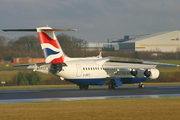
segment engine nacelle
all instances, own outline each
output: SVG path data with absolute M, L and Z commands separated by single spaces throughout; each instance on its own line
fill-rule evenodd
M 137 75 L 135 77 L 139 78 L 143 78 L 145 75 L 144 74 L 145 70 L 143 69 L 138 69 L 137 71 Z
M 159 70 L 157 69 L 150 69 L 151 74 L 150 74 L 149 78 L 152 79 L 157 79 L 159 76 Z
M 143 78 L 144 76 L 150 78 L 151 79 L 155 79 L 159 77 L 159 70 L 157 69 L 151 69 L 147 70 L 141 69 L 135 70 L 133 69 L 130 73 L 137 78 Z
M 144 76 L 145 69 L 144 71 L 144 69 L 140 69 L 136 70 L 133 69 L 130 73 L 137 78 L 143 78 Z

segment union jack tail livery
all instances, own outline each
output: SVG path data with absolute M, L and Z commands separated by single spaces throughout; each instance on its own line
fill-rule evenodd
M 45 27 L 41 28 L 37 28 L 37 31 L 39 38 L 41 46 L 42 49 L 44 54 L 46 64 L 47 63 L 52 63 L 56 64 L 59 63 L 63 63 L 64 61 L 64 55 L 62 50 L 58 42 L 53 30 L 51 28 L 47 27 L 43 28 Z
M 36 28 L 39 38 L 41 46 L 42 49 L 44 54 L 46 64 L 47 63 L 51 63 L 55 64 L 60 63 L 64 63 L 64 60 L 66 56 L 63 52 L 63 50 L 62 50 L 60 45 L 54 33 L 54 31 L 76 31 L 76 29 L 53 29 L 49 27 L 39 27 L 41 28 Z

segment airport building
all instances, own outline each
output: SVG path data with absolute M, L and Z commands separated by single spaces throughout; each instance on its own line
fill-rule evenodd
M 94 50 L 102 51 L 100 50 L 104 47 L 108 47 L 109 48 L 114 47 L 116 51 L 122 50 L 127 51 L 145 51 L 162 52 L 175 52 L 180 51 L 180 31 L 176 30 L 178 31 L 172 31 L 160 32 L 152 34 L 136 35 L 125 35 L 123 39 L 117 38 L 109 38 L 107 42 L 108 43 L 89 43 L 87 50 L 88 51 L 96 51 Z
M 156 33 L 149 35 L 141 36 L 137 38 L 131 39 L 127 39 L 123 41 L 121 40 L 119 43 L 119 50 L 130 51 L 146 51 L 163 52 L 173 52 L 180 51 L 180 31 L 170 31 L 166 32 L 162 32 Z M 128 38 L 127 35 L 126 38 Z

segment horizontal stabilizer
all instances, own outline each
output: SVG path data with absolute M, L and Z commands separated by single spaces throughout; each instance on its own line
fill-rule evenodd
M 38 30 L 34 29 L 3 29 L 3 31 L 8 32 L 9 31 L 13 31 L 26 32 L 36 32 Z
M 33 64 L 16 64 L 18 65 L 12 65 L 15 67 L 19 67 L 26 66 L 35 65 Z
M 3 29 L 3 31 L 8 32 L 9 31 L 13 31 L 26 32 L 35 32 L 38 30 L 34 29 Z M 42 29 L 40 30 L 47 31 L 77 31 L 77 29 Z
M 77 31 L 77 29 L 41 29 L 44 31 Z

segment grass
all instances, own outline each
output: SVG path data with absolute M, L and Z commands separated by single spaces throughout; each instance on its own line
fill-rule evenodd
M 36 85 L 22 86 L 6 86 L 2 87 L 1 85 L 0 90 L 11 90 L 26 89 L 41 89 L 56 88 L 77 88 L 78 86 L 74 84 L 70 85 Z
M 22 86 L 6 86 L 2 87 L 1 85 L 0 90 L 11 90 L 26 89 L 42 89 L 57 88 L 77 88 L 79 87 L 75 84 L 70 84 L 72 85 L 36 85 Z M 162 85 L 160 86 L 165 85 L 180 85 L 180 82 L 168 82 L 166 83 L 144 83 L 145 86 L 153 86 Z M 137 84 L 125 84 L 122 86 L 137 86 Z M 89 86 L 92 87 L 107 87 L 107 85 L 102 85 L 104 86 Z M 121 87 L 120 85 L 119 88 Z
M 27 120 L 31 119 L 36 120 L 47 120 L 60 119 L 64 120 L 68 119 L 69 120 L 73 119 L 78 120 L 93 120 L 100 119 L 107 120 L 111 119 L 116 120 L 122 119 L 125 120 L 130 119 L 137 120 L 141 119 L 150 120 L 162 119 L 166 119 L 179 120 L 180 118 L 180 113 L 179 115 L 180 107 L 180 97 L 175 97 L 173 98 L 162 98 L 128 99 L 121 99 L 99 100 L 91 100 L 69 101 L 63 101 L 49 102 L 27 103 L 6 103 L 0 104 L 0 116 L 1 120 L 11 119 L 12 120 L 22 120 L 26 119 Z

